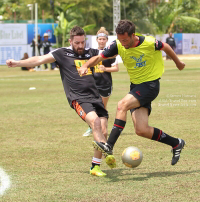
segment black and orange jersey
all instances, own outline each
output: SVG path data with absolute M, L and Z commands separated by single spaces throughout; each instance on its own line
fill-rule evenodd
M 78 69 L 86 62 L 92 57 L 99 54 L 99 50 L 95 49 L 87 48 L 86 47 L 83 55 L 78 55 L 73 51 L 71 47 L 60 48 L 50 52 L 50 53 L 54 58 L 60 69 L 60 73 L 65 92 L 67 98 L 69 102 L 71 107 L 72 107 L 72 101 L 76 100 L 80 103 L 87 102 L 89 103 L 101 101 L 101 99 L 99 93 L 97 89 L 93 75 L 93 68 L 89 68 L 88 71 L 87 75 L 83 76 L 79 76 Z

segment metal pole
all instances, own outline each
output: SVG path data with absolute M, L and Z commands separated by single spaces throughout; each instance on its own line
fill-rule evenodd
M 120 0 L 113 0 L 113 35 L 117 35 L 116 34 L 115 30 L 118 24 L 118 23 L 121 19 L 120 4 Z
M 36 2 L 35 5 L 35 56 L 38 56 L 38 45 L 37 47 L 38 43 L 38 13 L 37 10 L 38 12 L 38 7 L 36 6 L 38 6 Z M 37 68 L 38 70 L 38 67 Z

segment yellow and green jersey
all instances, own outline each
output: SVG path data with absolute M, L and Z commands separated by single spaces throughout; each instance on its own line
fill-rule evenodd
M 164 71 L 164 67 L 162 55 L 161 51 L 159 51 L 155 50 L 155 38 L 150 36 L 146 36 L 143 42 L 143 43 L 138 46 L 133 48 L 125 49 L 117 39 L 116 42 L 117 40 L 118 53 L 121 57 L 125 66 L 130 77 L 130 81 L 135 84 L 139 84 L 145 82 L 155 80 L 161 77 Z
M 164 71 L 164 66 L 163 61 L 162 54 L 160 50 L 156 50 L 155 46 L 156 40 L 154 37 L 150 36 L 142 36 L 144 37 L 144 41 L 138 46 L 131 48 L 127 49 L 123 47 L 119 40 L 114 41 L 101 55 L 105 58 L 107 57 L 111 57 L 116 54 L 120 55 L 130 77 L 130 81 L 135 84 L 139 84 L 144 82 L 151 81 L 155 80 L 161 77 Z

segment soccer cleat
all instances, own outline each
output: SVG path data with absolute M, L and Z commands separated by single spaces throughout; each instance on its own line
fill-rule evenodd
M 92 133 L 92 129 L 89 127 L 85 133 L 82 135 L 86 137 L 91 135 Z
M 100 168 L 100 166 L 96 165 L 95 165 L 93 169 L 90 169 L 90 174 L 93 175 L 97 176 L 102 177 L 106 176 L 106 173 L 102 172 Z
M 106 143 L 101 142 L 93 141 L 93 144 L 94 148 L 102 152 L 105 157 L 109 156 L 107 155 L 112 155 L 113 154 L 112 149 L 113 148 L 109 147 L 111 146 Z
M 111 169 L 116 167 L 116 160 L 114 156 L 112 155 L 108 155 L 106 158 L 106 163 Z
M 183 148 L 184 148 L 185 142 L 184 140 L 180 139 L 179 140 L 179 145 L 178 145 L 174 148 L 172 149 L 173 155 L 171 163 L 171 165 L 175 165 L 178 161 L 180 157 L 180 154 Z

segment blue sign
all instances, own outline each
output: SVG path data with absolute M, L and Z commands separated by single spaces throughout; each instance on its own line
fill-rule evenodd
M 52 23 L 50 24 L 38 24 L 38 35 L 42 36 L 41 37 L 42 42 L 44 39 L 43 35 L 45 34 L 43 33 L 48 33 L 49 37 L 49 41 L 52 43 L 56 43 L 56 39 L 54 33 Z M 28 24 L 27 26 L 28 40 L 28 44 L 30 44 L 34 38 L 35 36 L 35 25 L 33 24 Z M 54 28 L 58 26 L 58 24 L 54 23 Z
M 175 50 L 176 54 L 183 54 L 182 46 L 182 42 L 183 34 L 181 33 L 176 33 L 178 34 L 174 34 L 174 37 L 176 45 L 176 49 Z

